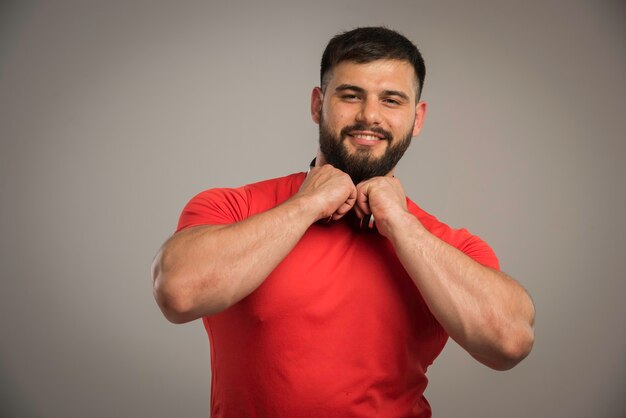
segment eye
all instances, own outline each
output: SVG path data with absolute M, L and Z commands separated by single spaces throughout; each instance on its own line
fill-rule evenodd
M 342 100 L 349 101 L 356 101 L 359 99 L 357 95 L 353 94 L 345 94 L 341 95 Z
M 387 98 L 383 100 L 385 103 L 393 105 L 399 105 L 401 104 L 398 100 L 390 98 Z

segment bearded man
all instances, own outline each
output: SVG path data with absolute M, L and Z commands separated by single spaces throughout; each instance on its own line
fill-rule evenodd
M 319 126 L 319 150 L 309 171 L 233 189 L 210 189 L 195 196 L 183 210 L 176 233 L 163 245 L 153 263 L 154 295 L 166 318 L 177 324 L 202 318 L 210 339 L 212 375 L 211 417 L 431 417 L 431 409 L 423 394 L 427 384 L 426 371 L 450 337 L 480 362 L 499 371 L 511 368 L 528 354 L 533 344 L 534 307 L 526 291 L 514 280 L 499 270 L 499 263 L 490 246 L 464 229 L 454 230 L 427 213 L 405 196 L 400 180 L 393 175 L 397 163 L 424 122 L 426 103 L 420 100 L 425 72 L 423 59 L 415 45 L 399 33 L 382 27 L 357 29 L 337 35 L 328 44 L 321 61 L 321 86 L 312 89 L 311 116 Z

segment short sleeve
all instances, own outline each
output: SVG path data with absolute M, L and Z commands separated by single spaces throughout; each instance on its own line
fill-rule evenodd
M 500 270 L 499 260 L 491 247 L 479 237 L 471 234 L 466 229 L 461 229 L 459 232 L 466 236 L 457 248 L 470 257 L 479 263 L 492 268 L 496 270 Z
M 248 196 L 245 188 L 228 189 L 222 188 L 220 189 L 211 189 L 200 193 L 192 198 L 184 208 L 180 216 L 177 228 L 177 232 L 183 229 L 194 226 L 203 225 L 218 225 L 234 223 L 247 218 L 249 213 L 249 207 Z
M 410 211 L 414 214 L 427 230 L 440 239 L 456 248 L 477 262 L 493 269 L 500 270 L 499 262 L 495 253 L 489 245 L 478 236 L 471 234 L 466 228 L 454 229 L 444 223 L 440 222 L 436 217 L 426 212 L 413 202 L 407 198 L 407 205 Z

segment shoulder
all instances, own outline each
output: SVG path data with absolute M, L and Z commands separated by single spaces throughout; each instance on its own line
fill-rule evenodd
M 478 236 L 473 234 L 465 228 L 456 229 L 449 226 L 431 214 L 425 211 L 415 203 L 407 198 L 407 206 L 410 212 L 415 216 L 429 232 L 445 242 L 461 251 L 472 258 L 476 261 L 493 268 L 499 270 L 499 262 L 495 253 L 491 247 L 483 240 Z
M 237 222 L 276 206 L 295 194 L 304 180 L 305 173 L 297 173 L 286 176 L 258 182 L 235 188 L 214 188 L 203 191 L 194 196 L 186 205 L 180 217 L 177 230 L 204 224 L 225 224 Z
M 291 197 L 298 191 L 306 176 L 306 173 L 300 172 L 281 177 L 262 181 L 246 185 L 243 189 L 250 199 L 258 200 L 262 204 L 264 200 L 268 204 L 277 205 Z

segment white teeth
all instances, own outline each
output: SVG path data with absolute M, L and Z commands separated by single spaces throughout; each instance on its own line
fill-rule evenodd
M 380 140 L 380 138 L 372 135 L 364 135 L 358 134 L 360 135 L 354 135 L 355 138 L 357 138 L 366 140 L 371 141 L 375 141 Z

